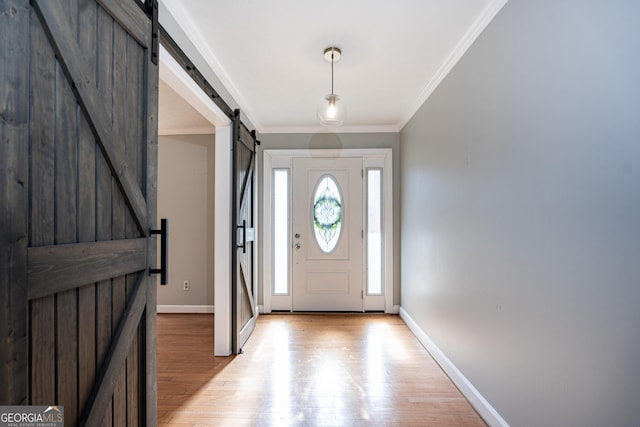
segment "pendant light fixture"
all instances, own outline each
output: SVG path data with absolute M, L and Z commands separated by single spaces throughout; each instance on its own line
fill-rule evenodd
M 334 63 L 340 61 L 342 53 L 340 49 L 336 47 L 329 47 L 324 50 L 323 55 L 324 59 L 331 63 L 331 93 L 324 96 L 318 105 L 317 110 L 317 115 L 322 125 L 330 127 L 336 127 L 342 125 L 346 117 L 347 112 L 343 102 L 341 100 L 340 96 L 334 93 L 333 80 L 333 69 Z

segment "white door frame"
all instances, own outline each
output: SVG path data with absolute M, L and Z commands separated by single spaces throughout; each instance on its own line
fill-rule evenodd
M 215 235 L 214 248 L 214 303 L 215 307 L 214 336 L 214 356 L 227 356 L 231 354 L 231 251 L 232 237 L 231 232 L 232 200 L 232 121 L 203 91 L 164 48 L 160 45 L 160 78 L 177 93 L 181 95 L 186 101 L 215 126 L 215 138 L 214 147 L 215 153 L 214 192 L 214 231 Z
M 274 169 L 287 169 L 291 172 L 293 158 L 304 157 L 323 158 L 362 157 L 364 161 L 364 168 L 378 168 L 382 169 L 383 195 L 383 224 L 384 290 L 385 300 L 384 309 L 385 313 L 394 313 L 393 297 L 394 293 L 393 272 L 393 188 L 392 149 L 344 149 L 336 150 L 332 149 L 322 150 L 294 149 L 290 150 L 268 149 L 263 151 L 263 214 L 261 223 L 263 232 L 262 248 L 263 258 L 263 313 L 270 313 L 272 309 L 273 266 L 272 249 L 273 240 L 272 231 L 273 212 L 272 199 L 272 181 Z

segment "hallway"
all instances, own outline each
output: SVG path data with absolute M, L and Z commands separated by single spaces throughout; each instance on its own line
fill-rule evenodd
M 420 425 L 443 426 L 481 426 L 486 425 L 405 325 L 399 317 L 386 315 L 308 315 L 272 314 L 259 317 L 255 331 L 241 355 L 225 358 L 212 356 L 213 342 L 213 315 L 195 315 L 159 314 L 158 320 L 158 426 L 241 426 L 266 425 L 348 426 L 361 425 L 389 426 Z

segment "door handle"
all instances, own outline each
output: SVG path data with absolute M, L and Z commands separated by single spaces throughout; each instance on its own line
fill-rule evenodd
M 161 227 L 159 230 L 155 229 L 150 229 L 150 235 L 160 235 L 161 239 L 161 247 L 160 264 L 160 268 L 156 268 L 152 267 L 149 270 L 149 275 L 156 274 L 160 274 L 161 279 L 160 281 L 161 285 L 167 285 L 168 281 L 168 220 L 164 217 L 161 221 Z
M 243 220 L 243 221 L 242 225 L 237 225 L 238 229 L 242 228 L 242 244 L 237 244 L 237 248 L 242 248 L 242 251 L 244 255 L 246 252 L 247 229 L 246 224 L 246 220 Z
M 298 250 L 299 250 L 301 246 L 300 245 L 299 243 L 295 243 L 294 246 L 295 249 Z

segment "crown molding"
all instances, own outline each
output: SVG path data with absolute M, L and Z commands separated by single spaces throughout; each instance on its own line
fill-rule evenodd
M 242 113 L 255 128 L 259 128 L 260 124 L 256 119 L 255 110 L 250 104 L 245 97 L 241 96 L 240 92 L 237 88 L 220 62 L 210 48 L 205 38 L 197 28 L 191 17 L 179 2 L 168 0 L 160 0 L 161 4 L 169 13 L 191 42 L 202 57 L 213 73 L 220 81 L 223 86 L 229 93 L 237 105 L 241 107 Z
M 398 126 L 394 125 L 364 126 L 343 126 L 331 128 L 318 125 L 316 126 L 282 127 L 265 127 L 258 129 L 258 133 L 263 134 L 289 134 L 294 133 L 305 134 L 328 133 L 340 134 L 341 133 L 397 133 L 401 130 Z
M 493 0 L 484 9 L 466 32 L 453 50 L 448 56 L 408 111 L 404 115 L 402 119 L 398 124 L 398 128 L 402 129 L 431 95 L 452 69 L 468 49 L 494 18 L 509 0 Z

